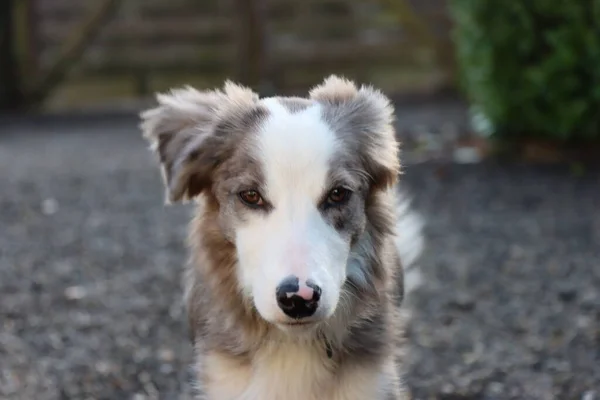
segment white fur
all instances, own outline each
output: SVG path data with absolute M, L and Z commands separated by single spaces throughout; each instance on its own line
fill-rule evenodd
M 404 277 L 405 293 L 408 295 L 420 286 L 422 282 L 422 278 L 421 271 L 417 262 L 424 248 L 424 240 L 422 232 L 424 226 L 424 222 L 420 214 L 413 210 L 411 205 L 411 201 L 404 191 L 400 190 L 397 194 L 396 211 L 397 215 L 395 244 L 399 254 L 404 270 Z
M 340 376 L 333 376 L 330 364 L 323 361 L 323 349 L 313 344 L 292 340 L 281 343 L 274 339 L 273 343 L 265 345 L 253 360 L 252 366 L 242 364 L 217 353 L 209 353 L 204 361 L 211 367 L 204 390 L 208 399 L 231 400 L 269 400 L 273 399 L 298 400 L 379 400 L 395 383 L 395 367 L 392 363 L 378 367 L 372 365 L 356 365 L 348 369 Z M 273 379 L 274 376 L 287 377 L 284 379 Z
M 335 309 L 344 279 L 349 243 L 323 219 L 318 209 L 318 205 L 325 191 L 330 159 L 337 149 L 336 136 L 321 118 L 321 106 L 317 104 L 297 113 L 291 113 L 276 100 L 271 98 L 261 101 L 269 110 L 269 117 L 262 124 L 259 134 L 257 151 L 265 174 L 266 190 L 263 196 L 275 208 L 269 213 L 254 213 L 246 223 L 236 231 L 236 241 L 240 266 L 240 276 L 243 288 L 253 296 L 255 305 L 263 317 L 272 322 L 283 322 L 286 318 L 276 303 L 275 291 L 278 284 L 286 277 L 292 275 L 296 276 L 303 282 L 310 279 L 322 288 L 322 295 L 317 312 L 313 318 L 318 319 L 329 317 Z

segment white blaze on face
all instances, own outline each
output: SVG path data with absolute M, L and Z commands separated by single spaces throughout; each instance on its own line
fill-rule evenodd
M 323 289 L 315 318 L 329 317 L 336 307 L 345 275 L 349 244 L 337 231 L 324 220 L 318 208 L 324 194 L 329 189 L 327 179 L 331 160 L 337 148 L 336 136 L 322 119 L 320 105 L 316 104 L 302 111 L 291 113 L 275 99 L 263 99 L 263 104 L 269 109 L 270 115 L 263 123 L 258 135 L 258 153 L 265 179 L 265 190 L 264 197 L 273 207 L 268 213 L 257 211 L 235 232 L 240 268 L 240 279 L 246 291 L 253 296 L 255 305 L 262 316 L 269 321 L 284 320 L 285 316 L 278 307 L 275 294 L 276 288 L 283 279 L 291 275 L 297 276 L 301 282 L 310 279 Z

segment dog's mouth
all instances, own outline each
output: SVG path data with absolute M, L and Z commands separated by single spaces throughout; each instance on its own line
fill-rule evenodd
M 298 332 L 311 331 L 318 325 L 318 321 L 303 321 L 296 320 L 292 321 L 284 321 L 276 323 L 279 328 L 289 332 Z
M 286 322 L 282 323 L 282 325 L 291 326 L 306 326 L 315 324 L 315 321 L 289 321 L 291 322 Z

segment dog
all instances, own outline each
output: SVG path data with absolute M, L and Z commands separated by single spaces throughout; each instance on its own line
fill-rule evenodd
M 405 318 L 401 306 L 406 291 L 403 270 L 415 267 L 423 245 L 421 217 L 412 208 L 405 192 L 399 189 L 398 178 L 401 173 L 398 142 L 394 130 L 394 110 L 388 97 L 371 86 L 359 86 L 344 77 L 332 75 L 309 91 L 308 97 L 260 97 L 250 89 L 227 80 L 221 89 L 201 91 L 185 86 L 157 96 L 158 105 L 141 113 L 140 127 L 161 167 L 168 204 L 195 201 L 189 236 L 190 260 L 183 282 L 190 334 L 195 353 L 194 362 L 198 398 L 205 400 L 399 400 L 408 396 L 402 377 Z

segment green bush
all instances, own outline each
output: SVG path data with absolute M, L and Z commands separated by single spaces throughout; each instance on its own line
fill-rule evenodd
M 451 0 L 451 9 L 455 23 L 454 38 L 456 43 L 461 85 L 474 108 L 492 125 L 492 133 L 501 137 L 533 137 L 569 141 L 600 140 L 600 0 Z

